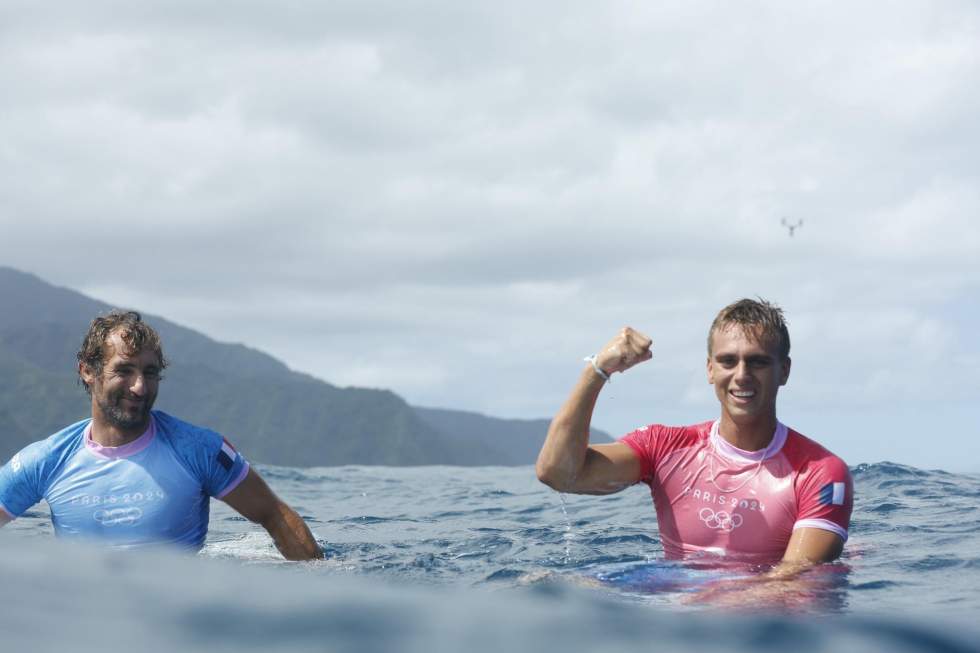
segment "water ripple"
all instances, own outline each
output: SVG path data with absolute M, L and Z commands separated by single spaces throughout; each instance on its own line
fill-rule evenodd
M 532 468 L 325 468 L 302 470 L 262 467 L 277 493 L 300 510 L 327 551 L 329 560 L 303 572 L 323 576 L 365 576 L 441 584 L 519 586 L 539 584 L 597 587 L 626 601 L 648 602 L 683 609 L 683 600 L 703 583 L 725 578 L 715 559 L 666 564 L 648 491 L 640 486 L 609 497 L 567 496 L 565 512 L 558 495 L 535 481 Z M 920 470 L 890 462 L 854 467 L 856 509 L 844 558 L 843 580 L 820 576 L 809 576 L 805 600 L 798 595 L 786 601 L 808 601 L 815 612 L 886 612 L 904 614 L 931 610 L 969 614 L 980 613 L 980 517 L 980 476 Z M 239 560 L 250 565 L 282 566 L 269 536 L 219 502 L 214 502 L 208 543 L 201 556 Z M 43 505 L 5 527 L 2 535 L 51 538 L 49 514 Z

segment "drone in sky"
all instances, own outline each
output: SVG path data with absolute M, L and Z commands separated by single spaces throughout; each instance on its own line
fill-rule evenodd
M 790 238 L 794 235 L 795 230 L 802 226 L 804 220 L 798 219 L 795 223 L 791 223 L 785 218 L 781 218 L 781 224 L 788 229 Z

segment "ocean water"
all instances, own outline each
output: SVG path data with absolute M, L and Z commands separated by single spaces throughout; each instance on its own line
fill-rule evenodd
M 314 563 L 282 562 L 265 533 L 215 501 L 207 546 L 196 557 L 164 551 L 125 553 L 54 541 L 43 505 L 0 531 L 4 607 L 0 622 L 9 650 L 127 650 L 398 651 L 601 650 L 784 651 L 980 651 L 980 477 L 880 463 L 853 467 L 856 499 L 850 539 L 841 560 L 764 591 L 726 592 L 760 568 L 714 559 L 664 562 L 649 494 L 644 485 L 608 497 L 561 496 L 538 483 L 531 468 L 353 467 L 304 469 L 258 466 L 272 487 L 304 516 L 330 557 Z

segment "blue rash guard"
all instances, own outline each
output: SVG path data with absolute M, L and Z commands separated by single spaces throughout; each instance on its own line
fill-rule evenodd
M 152 411 L 149 429 L 136 440 L 121 447 L 102 447 L 91 440 L 91 418 L 70 426 L 44 440 L 28 445 L 0 469 L 0 509 L 15 519 L 43 498 L 48 503 L 56 536 L 97 539 L 124 548 L 155 544 L 173 544 L 195 550 L 203 547 L 208 527 L 210 497 L 223 498 L 244 479 L 250 468 L 246 460 L 219 434 L 187 423 L 159 411 Z

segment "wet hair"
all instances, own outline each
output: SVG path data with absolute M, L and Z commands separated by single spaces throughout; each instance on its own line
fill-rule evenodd
M 745 333 L 767 344 L 775 343 L 781 360 L 788 360 L 790 349 L 790 338 L 781 307 L 760 298 L 754 300 L 745 298 L 737 301 L 723 308 L 715 318 L 709 330 L 707 344 L 709 357 L 712 352 L 712 336 L 717 331 L 736 326 Z
M 105 315 L 96 317 L 92 322 L 80 348 L 76 355 L 78 362 L 86 366 L 98 375 L 102 374 L 104 364 L 112 347 L 106 343 L 112 334 L 119 334 L 127 349 L 126 353 L 130 355 L 147 350 L 153 351 L 157 356 L 161 370 L 165 368 L 168 363 L 163 355 L 160 337 L 154 329 L 144 322 L 138 312 L 115 309 Z M 87 392 L 92 393 L 89 385 L 81 376 L 81 371 L 79 367 L 79 380 Z

